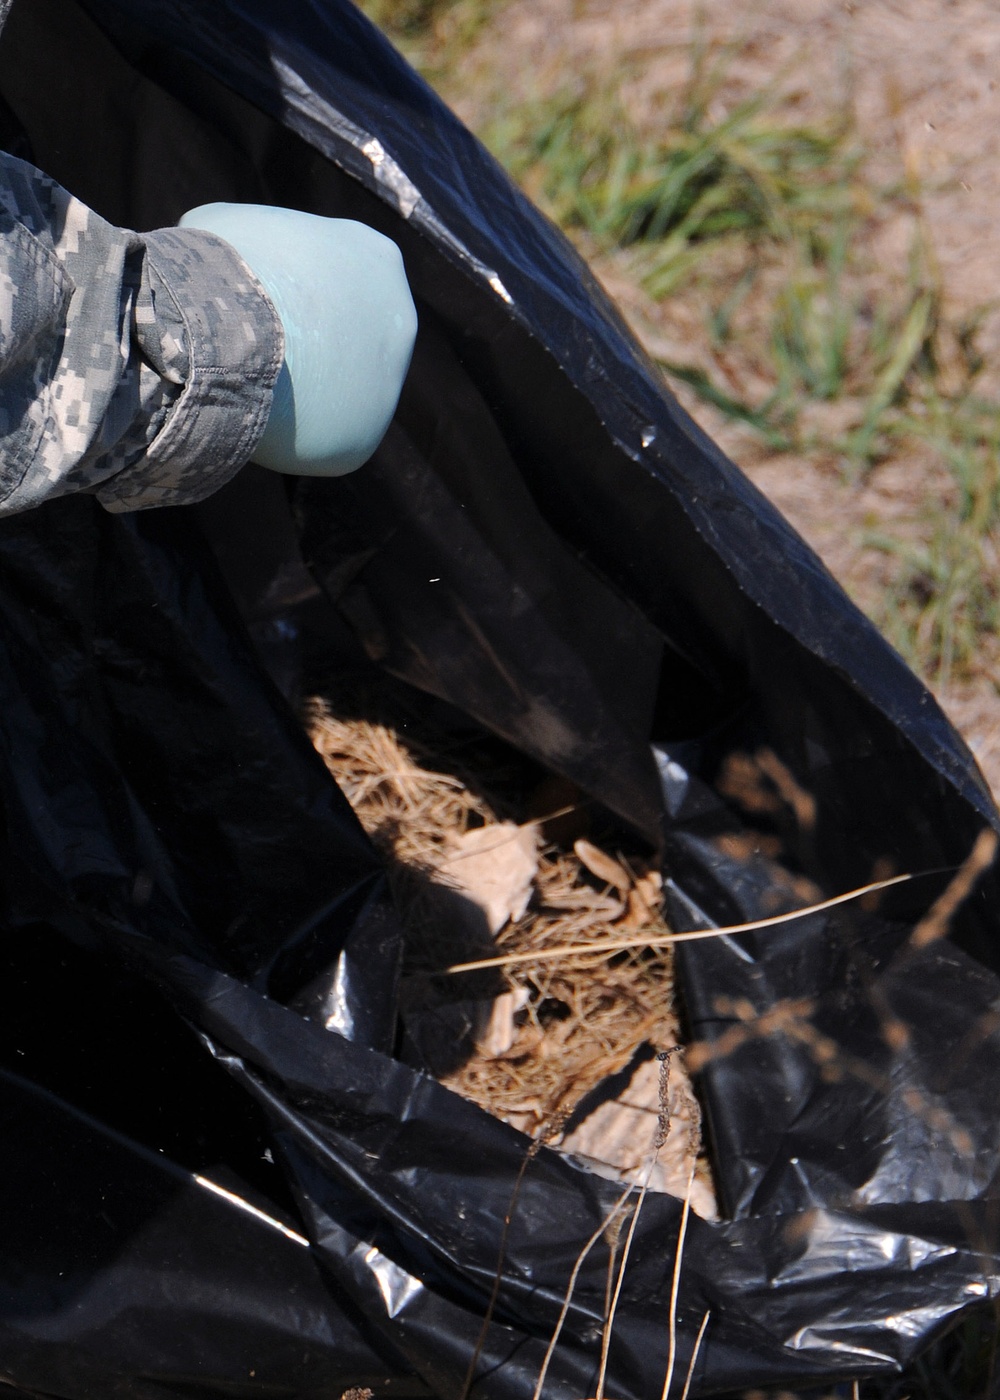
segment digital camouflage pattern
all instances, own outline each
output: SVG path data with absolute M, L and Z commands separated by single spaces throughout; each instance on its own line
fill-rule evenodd
M 272 304 L 242 259 L 219 237 L 197 229 L 168 229 L 142 234 L 113 227 L 30 164 L 0 152 L 0 514 L 28 509 L 51 497 L 75 491 L 91 491 L 112 512 L 199 501 L 229 480 L 251 456 L 264 430 L 283 353 L 283 333 Z M 0 0 L 0 26 L 11 1 Z

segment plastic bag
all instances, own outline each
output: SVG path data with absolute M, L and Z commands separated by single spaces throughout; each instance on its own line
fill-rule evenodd
M 237 490 L 213 508 L 112 519 L 86 499 L 59 502 L 0 525 L 4 959 L 0 1374 L 18 1393 L 67 1397 L 376 1394 L 531 1397 L 585 1241 L 589 1239 L 544 1389 L 570 1400 L 593 1394 L 600 1364 L 609 1246 L 600 1234 L 619 1193 L 391 1057 L 399 937 L 378 860 L 255 651 L 296 535 L 313 574 L 373 661 L 509 739 L 662 845 L 676 926 L 719 924 L 781 908 L 790 868 L 833 895 L 885 868 L 922 872 L 956 865 L 995 813 L 972 759 L 931 699 L 793 532 L 677 406 L 572 251 L 347 2 L 21 0 L 0 43 L 0 89 L 24 128 L 36 162 L 111 220 L 140 227 L 169 223 L 199 201 L 248 199 L 364 218 L 400 242 L 422 320 L 414 370 L 390 436 L 369 469 L 340 481 L 299 483 L 285 546 L 273 544 L 274 512 Z M 906 939 L 947 875 L 904 885 L 874 909 L 852 905 L 764 932 L 683 945 L 678 961 L 692 1038 L 709 1046 L 700 1081 L 725 1219 L 686 1225 L 673 1394 L 680 1394 L 699 1326 L 710 1311 L 690 1394 L 890 1372 L 999 1284 L 995 1181 L 1000 1154 L 995 1095 L 1000 1038 L 996 882 L 981 880 L 945 939 L 913 952 Z M 681 1202 L 657 1194 L 638 1219 L 607 1359 L 606 1394 L 643 1400 L 663 1387 Z M 756 784 L 786 851 L 785 865 L 738 851 Z M 239 561 L 226 560 L 226 520 L 233 538 L 271 542 L 237 609 Z

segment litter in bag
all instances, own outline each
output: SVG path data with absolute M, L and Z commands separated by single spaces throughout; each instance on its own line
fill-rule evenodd
M 547 1397 L 607 1396 L 637 1400 L 661 1393 L 676 1319 L 672 1395 L 680 1395 L 705 1314 L 690 1395 L 891 1372 L 1000 1284 L 995 1177 L 1000 1164 L 997 888 L 987 873 L 938 939 L 910 935 L 996 812 L 972 758 L 926 692 L 794 533 L 676 404 L 576 255 L 347 0 L 19 1 L 0 40 L 0 88 L 33 161 L 115 223 L 160 227 L 198 203 L 241 199 L 363 219 L 400 243 L 421 321 L 413 369 L 391 432 L 373 462 L 353 478 L 298 483 L 285 516 L 247 482 L 209 508 L 109 518 L 88 498 L 58 501 L 0 525 L 0 716 L 4 930 L 0 1291 L 0 1375 L 16 1394 L 67 1397 L 424 1395 L 529 1400 L 543 1371 Z M 768 929 L 678 945 L 677 964 L 722 1216 L 686 1219 L 676 1307 L 671 1302 L 683 1204 L 651 1192 L 637 1217 L 609 1340 L 605 1326 L 611 1223 L 621 1188 L 526 1138 L 394 1055 L 401 938 L 381 863 L 280 691 L 294 685 L 296 550 L 358 654 L 418 692 L 437 698 L 579 788 L 661 852 L 672 925 L 687 930 L 754 919 L 786 906 L 788 870 L 833 896 L 888 870 L 922 873 L 872 907 L 857 902 Z M 751 820 L 781 838 L 781 862 L 740 847 Z

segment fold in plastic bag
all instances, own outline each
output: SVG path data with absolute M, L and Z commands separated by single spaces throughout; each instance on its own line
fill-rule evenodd
M 592 1396 L 600 1361 L 609 1244 L 600 1235 L 620 1193 L 391 1057 L 399 938 L 377 858 L 256 654 L 193 510 L 115 519 L 79 498 L 0 524 L 0 789 L 4 811 L 3 1230 L 0 1248 L 0 1374 L 18 1393 L 67 1397 L 375 1394 L 531 1397 L 580 1251 L 592 1235 L 544 1383 L 547 1397 Z M 373 661 L 467 713 L 574 781 L 661 846 L 676 927 L 727 923 L 789 906 L 789 871 L 831 894 L 868 880 L 876 867 L 925 872 L 957 864 L 994 811 L 972 760 L 933 702 L 790 529 L 674 403 L 574 254 L 348 3 L 20 0 L 0 43 L 0 84 L 42 167 L 112 220 L 145 228 L 210 199 L 263 200 L 367 219 L 400 241 L 422 321 L 413 373 L 391 433 L 369 469 L 340 481 L 299 483 L 293 509 L 304 558 Z M 982 880 L 946 940 L 912 951 L 908 932 L 947 878 L 938 874 L 882 899 L 756 933 L 683 945 L 677 959 L 726 1219 L 689 1220 L 680 1283 L 674 1390 L 679 1395 L 699 1326 L 710 1310 L 691 1394 L 890 1372 L 1000 1283 L 996 1221 L 998 1001 L 996 883 Z M 650 1194 L 638 1221 L 608 1354 L 607 1395 L 642 1400 L 662 1389 L 681 1202 Z M 766 785 L 784 862 L 746 853 L 737 775 Z M 273 538 L 274 512 L 237 505 L 238 490 L 215 510 L 241 539 Z

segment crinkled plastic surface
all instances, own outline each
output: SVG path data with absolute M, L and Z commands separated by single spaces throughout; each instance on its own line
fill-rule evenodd
M 347 1 L 20 0 L 0 44 L 0 89 L 23 124 L 36 162 L 111 219 L 143 228 L 171 222 L 197 202 L 250 199 L 368 220 L 400 242 L 422 322 L 413 371 L 389 437 L 364 473 L 296 487 L 293 525 L 237 488 L 206 510 L 109 518 L 88 499 L 65 500 L 0 524 L 0 786 L 4 817 L 0 1373 L 15 1393 L 64 1397 L 335 1396 L 354 1386 L 402 1396 L 530 1398 L 578 1255 L 617 1200 L 616 1187 L 528 1140 L 391 1056 L 399 938 L 378 860 L 253 646 L 233 596 L 254 632 L 296 546 L 372 661 L 478 720 L 580 786 L 662 848 L 675 926 L 721 924 L 790 906 L 797 877 L 830 895 L 869 879 L 875 868 L 936 871 L 960 861 L 994 811 L 972 759 L 931 699 L 785 523 L 679 409 L 573 253 Z M 1000 963 L 996 883 L 981 881 L 947 939 L 913 951 L 908 932 L 947 878 L 936 874 L 883 898 L 757 933 L 685 945 L 677 960 L 692 1038 L 719 1045 L 699 1075 L 724 1219 L 689 1221 L 681 1278 L 674 1394 L 680 1394 L 699 1323 L 711 1311 L 691 1394 L 890 1372 L 1000 1284 L 997 1208 Z M 636 1230 L 610 1349 L 606 1394 L 628 1400 L 661 1393 L 680 1202 L 648 1196 Z M 600 1238 L 582 1264 L 544 1394 L 573 1400 L 595 1393 L 609 1251 Z M 754 851 L 748 822 L 782 840 L 783 856 Z

